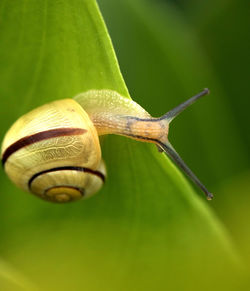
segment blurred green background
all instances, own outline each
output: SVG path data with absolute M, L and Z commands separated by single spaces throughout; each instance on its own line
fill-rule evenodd
M 175 147 L 191 167 L 215 194 L 215 199 L 209 205 L 215 208 L 218 215 L 237 239 L 243 243 L 243 237 L 249 236 L 248 221 L 250 186 L 249 158 L 250 138 L 248 126 L 250 119 L 249 110 L 250 36 L 249 32 L 250 26 L 249 14 L 250 7 L 246 1 L 180 1 L 169 1 L 157 0 L 150 1 L 100 1 L 100 5 L 116 51 L 122 72 L 132 97 L 154 116 L 159 116 L 204 87 L 208 87 L 212 91 L 210 95 L 173 121 L 170 128 L 170 140 Z
M 207 86 L 212 93 L 181 115 L 171 124 L 169 139 L 183 158 L 215 196 L 212 202 L 201 201 L 199 189 L 195 195 L 173 166 L 159 155 L 153 147 L 126 140 L 120 137 L 109 137 L 103 141 L 103 152 L 110 178 L 101 193 L 87 201 L 61 206 L 48 204 L 15 188 L 1 169 L 0 208 L 0 290 L 38 289 L 45 290 L 156 290 L 226 290 L 247 289 L 250 260 L 249 202 L 250 186 L 249 154 L 250 138 L 248 131 L 249 121 L 249 92 L 250 7 L 248 1 L 216 0 L 205 1 L 121 0 L 98 0 L 99 6 L 111 37 L 120 68 L 131 97 L 154 116 L 158 117 Z M 36 5 L 34 1 L 13 1 L 12 5 L 0 0 L 0 43 L 3 39 L 0 51 L 0 100 L 1 140 L 8 128 L 17 117 L 31 109 L 50 100 L 71 97 L 86 89 L 106 86 L 126 95 L 126 90 L 116 70 L 111 66 L 110 78 L 102 77 L 102 67 L 91 63 L 91 46 L 86 50 L 84 42 L 72 43 L 89 30 L 80 19 L 85 12 L 77 7 L 93 1 L 74 0 L 48 1 L 47 5 Z M 245 267 L 240 268 L 231 257 L 231 242 Z M 82 53 L 79 59 L 70 55 L 76 49 Z M 85 56 L 90 59 L 87 70 L 83 65 Z M 31 43 L 29 35 L 35 35 Z M 93 32 L 98 27 L 93 24 Z M 33 15 L 30 19 L 24 16 Z M 153 172 L 147 171 L 150 166 Z

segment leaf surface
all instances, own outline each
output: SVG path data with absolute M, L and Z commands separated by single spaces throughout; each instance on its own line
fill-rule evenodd
M 88 200 L 66 205 L 56 205 L 44 202 L 15 188 L 1 170 L 0 225 L 1 238 L 0 245 L 1 253 L 11 263 L 19 266 L 25 275 L 40 286 L 42 290 L 93 290 L 162 290 L 186 287 L 186 290 L 200 289 L 204 284 L 208 288 L 216 286 L 219 277 L 223 286 L 228 274 L 233 274 L 237 269 L 235 263 L 238 259 L 223 227 L 205 202 L 195 193 L 186 179 L 164 155 L 158 153 L 155 147 L 126 139 L 122 137 L 107 137 L 102 141 L 103 155 L 107 165 L 108 173 L 107 182 L 99 194 Z M 78 93 L 91 89 L 112 89 L 129 98 L 128 92 L 121 75 L 109 37 L 97 6 L 94 1 L 17 1 L 2 2 L 0 7 L 1 23 L 0 37 L 2 45 L 0 49 L 1 109 L 1 132 L 2 136 L 12 122 L 20 115 L 36 106 L 52 100 L 73 97 Z M 207 276 L 213 266 L 214 272 L 212 281 Z M 176 280 L 176 274 L 180 275 L 183 280 Z

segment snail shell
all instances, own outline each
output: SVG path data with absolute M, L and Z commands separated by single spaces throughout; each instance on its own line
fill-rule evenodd
M 71 99 L 64 99 L 44 105 L 24 115 L 16 121 L 6 134 L 2 146 L 2 160 L 6 173 L 15 184 L 24 190 L 31 192 L 44 199 L 55 202 L 66 202 L 75 200 L 92 195 L 100 189 L 105 179 L 105 167 L 101 157 L 101 150 L 98 137 L 97 132 L 93 124 L 88 115 L 78 103 Z

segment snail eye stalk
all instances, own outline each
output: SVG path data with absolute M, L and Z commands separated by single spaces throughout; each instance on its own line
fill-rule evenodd
M 168 140 L 167 138 L 164 142 L 160 141 L 158 143 L 158 147 L 160 147 L 165 153 L 168 156 L 178 165 L 195 184 L 204 192 L 208 200 L 210 200 L 213 198 L 213 194 L 207 190 L 207 189 L 203 184 L 185 163 L 182 159 Z M 184 110 L 195 102 L 200 98 L 208 94 L 209 94 L 209 89 L 205 88 L 205 89 L 196 95 L 187 100 L 168 112 L 160 118 L 161 120 L 165 119 L 165 120 L 168 124 L 177 116 Z
M 213 194 L 207 190 L 207 189 L 185 163 L 170 143 L 169 141 L 165 143 L 159 143 L 159 145 L 167 156 L 168 156 L 179 166 L 194 183 L 205 193 L 207 200 L 212 200 L 213 196 Z
M 209 89 L 205 88 L 205 89 L 196 95 L 192 97 L 186 101 L 182 103 L 168 112 L 164 115 L 163 114 L 162 118 L 165 118 L 168 122 L 169 123 L 183 111 L 188 107 L 198 100 L 199 99 L 204 96 L 210 93 Z

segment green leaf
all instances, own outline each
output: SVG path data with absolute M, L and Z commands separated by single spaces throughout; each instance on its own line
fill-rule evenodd
M 21 274 L 16 270 L 4 261 L 0 260 L 0 285 L 2 290 L 14 291 L 17 290 L 34 290 L 32 291 L 39 290 Z
M 238 258 L 223 227 L 209 208 L 192 189 L 186 179 L 164 155 L 158 153 L 155 147 L 126 139 L 122 137 L 107 137 L 103 142 L 103 156 L 107 163 L 108 175 L 107 183 L 99 194 L 88 200 L 60 206 L 44 202 L 15 188 L 1 171 L 0 224 L 1 241 L 0 246 L 2 256 L 16 266 L 43 290 L 160 290 L 184 288 L 190 290 L 224 286 L 227 279 L 227 286 L 234 285 L 228 277 L 238 278 Z M 55 99 L 74 97 L 77 93 L 91 89 L 111 88 L 128 97 L 128 92 L 121 76 L 110 40 L 98 9 L 94 1 L 33 1 L 17 0 L 1 3 L 0 60 L 1 132 L 2 136 L 12 122 L 20 115 L 36 106 Z M 176 273 L 180 279 L 176 279 Z

